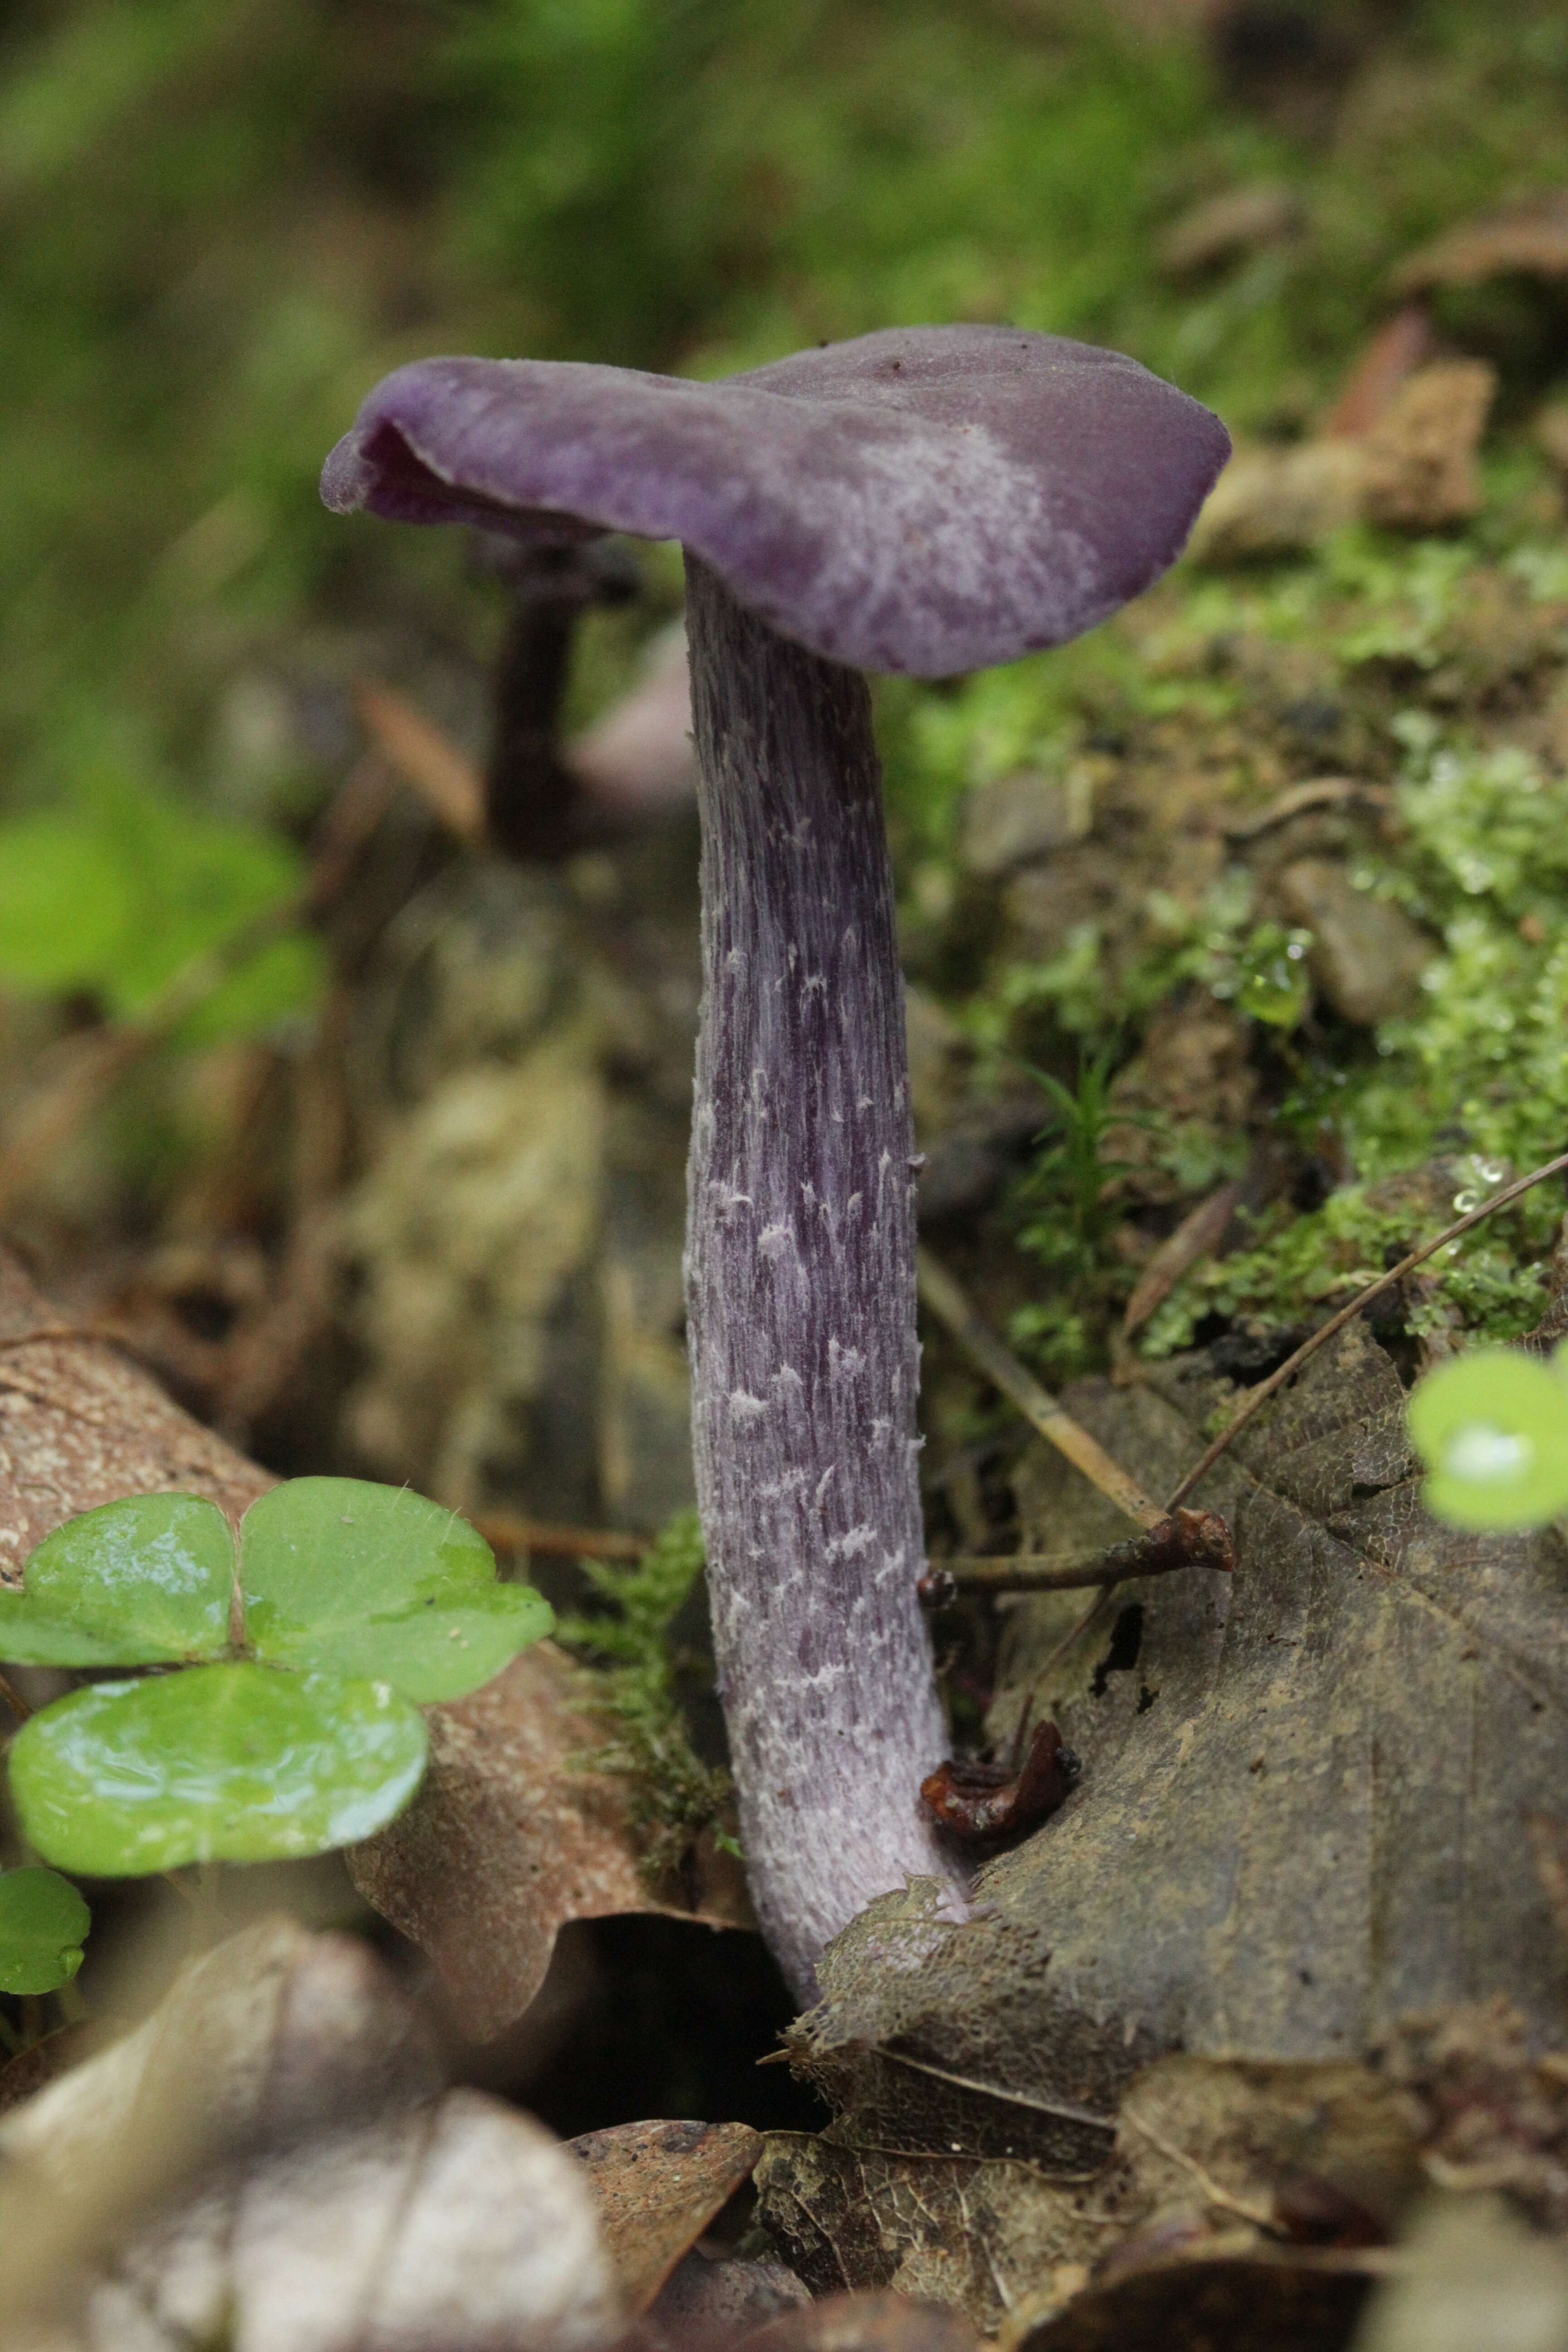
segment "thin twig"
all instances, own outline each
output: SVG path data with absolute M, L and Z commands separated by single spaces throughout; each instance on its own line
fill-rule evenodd
M 1217 1514 L 1184 1511 L 1144 1535 L 1118 1544 L 1050 1555 L 950 1556 L 931 1563 L 931 1578 L 946 1576 L 956 1588 L 1033 1592 L 1094 1589 L 1200 1566 L 1226 1572 L 1234 1567 L 1234 1552 L 1228 1528 Z
M 634 1561 L 642 1558 L 650 1548 L 647 1538 L 631 1533 L 537 1522 L 506 1511 L 474 1514 L 471 1522 L 486 1542 L 495 1549 L 510 1553 L 534 1553 L 554 1557 L 585 1556 L 595 1559 Z
M 29 1718 L 34 1710 L 8 1677 L 0 1672 L 0 1697 L 10 1709 L 18 1722 L 25 1722 Z
M 1011 1744 L 1011 1759 L 1016 1769 L 1024 1753 L 1036 1704 L 1041 1689 L 1059 1661 L 1089 1635 L 1109 1616 L 1118 1587 L 1114 1585 L 1103 1588 L 1069 1631 L 1050 1650 L 1030 1682 Z
M 483 836 L 485 820 L 483 781 L 477 768 L 440 729 L 403 695 L 381 682 L 363 677 L 354 687 L 354 702 L 359 718 L 383 754 L 420 794 L 440 822 L 460 840 L 472 845 Z
M 1295 1376 L 1308 1360 L 1377 1297 L 1398 1285 L 1415 1269 L 1493 1213 L 1549 1178 L 1568 1171 L 1567 1151 L 1510 1184 L 1401 1260 L 1395 1266 L 1362 1290 L 1351 1302 L 1336 1313 L 1263 1381 L 1248 1391 L 1225 1431 L 1212 1443 L 1170 1496 L 1167 1508 L 1173 1509 L 1184 1499 L 1268 1399 Z
M 1124 1309 L 1121 1328 L 1124 1337 L 1132 1337 L 1164 1301 L 1183 1276 L 1217 1247 L 1240 1197 L 1240 1184 L 1231 1181 L 1209 1194 L 1179 1225 L 1151 1258 Z
M 1035 1429 L 1078 1467 L 1101 1493 L 1146 1530 L 1155 1528 L 1168 1516 L 1078 1422 L 1039 1384 L 974 1310 L 959 1283 L 927 1249 L 920 1250 L 917 1262 L 920 1297 L 924 1304 L 1001 1391 L 1005 1394 Z

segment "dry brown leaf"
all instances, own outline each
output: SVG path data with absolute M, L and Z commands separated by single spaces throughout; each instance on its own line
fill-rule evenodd
M 708 2254 L 695 2247 L 677 2264 L 639 2329 L 636 2340 L 654 2352 L 665 2345 L 673 2352 L 730 2352 L 752 2331 L 811 2301 L 806 2288 L 795 2273 L 776 2261 Z
M 1311 547 L 1357 517 L 1365 467 L 1361 441 L 1321 438 L 1288 448 L 1241 448 L 1226 466 L 1194 524 L 1190 545 L 1196 560 L 1217 566 Z
M 1475 458 L 1497 389 L 1497 371 L 1483 360 L 1448 360 L 1420 368 L 1404 382 L 1361 444 L 1364 466 L 1360 499 L 1361 515 L 1376 525 L 1413 530 L 1430 530 L 1466 520 L 1479 509 L 1482 492 Z
M 81 2352 L 173 2352 L 221 2338 L 241 2352 L 397 2352 L 414 2347 L 482 2352 L 524 2341 L 544 2352 L 588 2352 L 611 2339 L 620 2324 L 616 2286 L 581 2168 L 538 2125 L 479 2093 L 440 2094 L 440 2067 L 416 2011 L 367 1947 L 274 1918 L 234 1937 L 186 1969 L 144 2025 L 13 2111 L 0 2126 L 0 2307 L 19 2328 L 28 2314 Z
M 1475 1538 L 1436 1524 L 1423 1512 L 1397 1371 L 1363 1323 L 1352 1323 L 1247 1429 L 1198 1491 L 1231 1524 L 1237 1549 L 1234 1578 L 1194 1572 L 1123 1588 L 1119 1624 L 1063 1647 L 1065 1602 L 1028 1601 L 1012 1611 L 994 1734 L 1004 1741 L 1028 1690 L 1085 1760 L 1079 1787 L 1051 1823 L 983 1871 L 968 1924 L 941 1922 L 915 1893 L 883 1898 L 828 1953 L 826 1999 L 801 2031 L 800 2055 L 867 2138 L 882 2145 L 1025 2155 L 1060 2167 L 1099 2161 L 1123 2086 L 1142 2063 L 1178 2046 L 1205 2056 L 1359 2060 L 1412 2010 L 1466 2000 L 1478 1983 L 1508 1994 L 1542 2040 L 1561 2034 L 1562 1953 L 1525 1822 L 1556 1809 L 1568 1764 L 1568 1550 L 1557 1533 Z M 1167 1492 L 1201 1449 L 1203 1430 L 1235 1392 L 1201 1357 L 1155 1368 L 1134 1388 L 1087 1382 L 1070 1393 L 1078 1415 L 1155 1491 Z M 1015 1475 L 1025 1527 L 1088 1544 L 1121 1531 L 1039 1448 Z
M 588 1710 L 585 1679 L 553 1644 L 542 1642 L 470 1697 L 429 1709 L 430 1760 L 426 1778 L 411 1807 L 376 1838 L 348 1852 L 350 1874 L 363 1896 L 431 1956 L 462 2032 L 478 2041 L 494 2036 L 526 2009 L 543 1979 L 558 1929 L 568 1921 L 643 1910 L 694 1917 L 713 1927 L 752 1924 L 738 1866 L 716 1853 L 708 1857 L 693 1904 L 650 1890 L 641 1872 L 625 1779 L 584 1769 L 583 1759 L 613 1739 L 615 1727 Z
M 1354 2257 L 1336 2257 L 1312 2263 L 1247 2252 L 1209 2252 L 1163 2261 L 1075 2295 L 1058 2314 L 1020 2336 L 1008 2338 L 1017 2352 L 1336 2352 L 1349 2341 L 1373 2282 Z
M 378 681 L 361 680 L 354 696 L 358 715 L 380 751 L 423 798 L 437 819 L 465 844 L 478 841 L 484 832 L 484 790 L 478 770 L 447 736 L 403 695 Z
M 236 1517 L 275 1481 L 175 1406 L 151 1378 L 118 1349 L 94 1339 L 72 1336 L 67 1318 L 32 1286 L 10 1254 L 0 1247 L 0 1580 L 18 1582 L 23 1563 L 43 1537 L 71 1516 L 122 1496 L 180 1489 L 204 1494 Z
M 589 2133 L 565 2143 L 586 2168 L 605 2242 L 619 2278 L 625 2307 L 635 2315 L 648 2308 L 673 2271 L 731 2195 L 750 2177 L 763 2148 L 763 2136 L 745 2125 L 679 2121 L 642 2121 Z
M 1299 193 L 1285 184 L 1259 181 L 1231 188 L 1199 201 L 1178 216 L 1159 236 L 1155 250 L 1162 273 L 1177 278 L 1194 275 L 1247 254 L 1286 243 L 1299 233 L 1304 223 L 1304 207 Z
M 744 2338 L 746 2352 L 977 2352 L 974 2330 L 956 2314 L 890 2292 L 834 2295 L 783 2316 Z
M 1531 275 L 1555 278 L 1568 274 L 1568 191 L 1557 191 L 1453 226 L 1419 248 L 1394 270 L 1392 282 L 1396 294 L 1410 295 L 1442 288 L 1472 285 L 1503 275 Z
M 896 2149 L 897 2112 L 858 2110 L 851 2127 L 860 2134 L 872 2122 L 883 2145 L 849 2144 L 843 2124 L 827 2138 L 773 2134 L 758 2168 L 759 2218 L 814 2291 L 889 2286 L 957 2305 L 986 2333 L 1007 2330 L 1026 2310 L 1041 2315 L 1113 2267 L 1238 2243 L 1274 2263 L 1287 2245 L 1358 2247 L 1387 2239 L 1421 2185 L 1413 2109 L 1399 2084 L 1358 2066 L 1240 2066 L 1176 2057 L 1153 2065 L 1131 2085 L 1102 2160 L 1089 2176 L 1052 2178 L 1033 2162 Z M 1025 2145 L 1031 2119 L 1019 2110 L 1013 2119 Z
M 1226 468 L 1198 519 L 1191 542 L 1199 560 L 1217 566 L 1311 547 L 1357 518 L 1417 532 L 1441 528 L 1475 513 L 1481 499 L 1475 458 L 1496 388 L 1496 372 L 1483 361 L 1453 359 L 1419 367 L 1391 388 L 1371 424 L 1352 436 L 1342 430 L 1288 448 L 1242 448 Z
M 984 2333 L 993 2334 L 1020 2300 L 1033 2292 L 1060 2265 L 1092 2263 L 1125 2232 L 1124 2185 L 1117 2181 L 1103 2196 L 1100 2181 L 1053 2182 L 1026 2163 L 847 2147 L 832 2138 L 771 2133 L 757 2171 L 759 2219 L 789 2263 L 816 2294 L 888 2288 L 963 2311 Z
M 1500 2198 L 1487 2196 L 1434 2198 L 1423 2210 L 1401 2252 L 1401 2269 L 1375 2291 L 1355 2341 L 1356 2352 L 1560 2352 L 1568 2342 L 1568 2259 L 1562 2245 L 1539 2237 Z
M 1412 2126 L 1419 2133 L 1422 2165 L 1429 2179 L 1445 2189 L 1504 2190 L 1535 2224 L 1560 2236 L 1568 2231 L 1568 2061 L 1559 2053 L 1541 2057 L 1531 2050 L 1524 2021 L 1506 2001 L 1492 2001 L 1407 2020 L 1382 2059 L 1386 2078 L 1405 2090 Z

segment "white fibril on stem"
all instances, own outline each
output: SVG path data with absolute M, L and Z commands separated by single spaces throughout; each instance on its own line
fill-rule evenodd
M 688 559 L 688 620 L 702 826 L 702 992 L 689 1181 L 687 1294 L 696 1478 L 708 1554 L 715 1647 L 752 1895 L 762 1927 L 795 1991 L 808 1999 L 816 1955 L 850 1917 L 908 1874 L 959 1874 L 917 1806 L 918 1785 L 946 1752 L 928 1633 L 915 1590 L 924 1558 L 916 1434 L 915 1163 L 892 886 L 868 692 L 861 677 L 792 645 L 740 606 L 710 570 Z
M 937 677 L 1013 659 L 1089 629 L 1153 580 L 1176 555 L 1230 446 L 1210 413 L 1118 353 L 1005 327 L 888 330 L 708 384 L 577 363 L 439 359 L 403 368 L 373 391 L 322 474 L 327 504 L 413 521 L 470 520 L 556 547 L 606 530 L 679 541 L 686 551 L 695 727 L 702 772 L 704 990 L 690 1170 L 688 1283 L 696 1456 L 716 1643 L 752 1884 L 763 1928 L 797 1994 L 809 1997 L 822 1948 L 869 1901 L 915 1873 L 962 1881 L 918 1810 L 919 1784 L 944 1747 L 931 1659 L 915 1590 L 922 1559 L 915 1427 L 914 1168 L 892 899 L 865 669 Z

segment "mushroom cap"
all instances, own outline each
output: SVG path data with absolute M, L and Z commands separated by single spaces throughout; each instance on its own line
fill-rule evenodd
M 326 505 L 417 521 L 466 520 L 557 541 L 604 530 L 682 541 L 777 631 L 826 658 L 859 668 L 938 677 L 1008 661 L 1089 629 L 1149 584 L 1175 557 L 1230 448 L 1226 429 L 1208 410 L 1121 354 L 1060 338 L 998 326 L 885 330 L 709 383 L 581 362 L 437 358 L 402 367 L 374 390 L 322 472 Z

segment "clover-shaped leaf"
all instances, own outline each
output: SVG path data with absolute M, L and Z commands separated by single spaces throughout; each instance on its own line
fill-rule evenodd
M 63 1867 L 89 1876 L 140 1875 L 209 1860 L 252 1861 L 305 1856 L 363 1839 L 390 1820 L 414 1792 L 425 1767 L 427 1735 L 419 1713 L 384 1685 L 333 1675 L 282 1673 L 251 1663 L 79 1688 L 30 1718 L 12 1744 L 9 1775 L 22 1830 L 35 1848 Z
M 0 1994 L 39 1995 L 58 1990 L 74 1979 L 83 1958 L 82 1947 L 90 1926 L 90 1912 L 77 1889 L 52 1869 L 31 1865 L 0 1873 Z
M 26 1564 L 23 1592 L 0 1592 L 0 1659 L 62 1665 L 181 1665 L 189 1671 L 81 1689 L 41 1710 L 14 1739 L 9 1761 L 13 1792 L 25 1832 L 44 1859 L 90 1875 L 140 1874 L 200 1860 L 253 1861 L 316 1853 L 368 1836 L 403 1807 L 422 1774 L 427 1740 L 417 1706 L 470 1693 L 551 1627 L 552 1611 L 531 1589 L 498 1584 L 489 1549 L 457 1515 L 409 1492 L 345 1479 L 312 1478 L 281 1485 L 254 1506 L 236 1535 L 214 1505 L 183 1494 L 134 1497 L 84 1514 L 50 1536 Z
M 1568 1508 L 1568 1355 L 1561 1349 L 1550 1365 L 1514 1349 L 1477 1349 L 1441 1366 L 1419 1383 L 1409 1402 L 1410 1435 L 1429 1469 L 1423 1497 L 1435 1515 L 1462 1528 L 1479 1530 L 1517 1528 L 1542 1525 Z
M 229 1523 L 215 1504 L 190 1495 L 164 1494 L 128 1497 L 84 1513 L 51 1533 L 27 1559 L 23 1591 L 0 1591 L 0 1657 L 9 1662 L 70 1667 L 196 1662 L 223 1656 L 228 1641 L 234 1576 L 234 1543 Z
M 281 1484 L 254 1504 L 242 1521 L 239 1572 L 247 1641 L 257 1656 L 282 1664 L 311 1666 L 385 1680 L 419 1705 L 461 1696 L 488 1681 L 519 1652 L 550 1630 L 553 1612 L 531 1588 L 498 1584 L 492 1554 L 479 1534 L 457 1514 L 407 1490 L 347 1479 L 311 1476 Z

